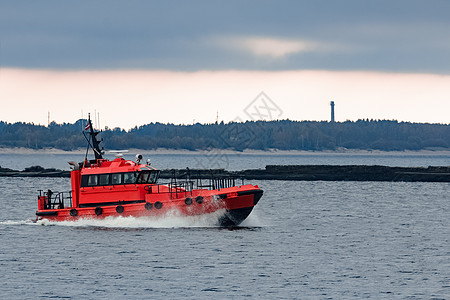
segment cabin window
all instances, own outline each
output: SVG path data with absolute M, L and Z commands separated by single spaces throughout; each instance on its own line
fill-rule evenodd
M 127 172 L 129 173 L 124 173 L 124 181 L 123 179 L 124 184 L 131 184 L 136 183 L 137 172 Z
M 137 183 L 142 184 L 152 184 L 156 183 L 157 179 L 158 179 L 159 171 L 141 171 L 137 180 Z
M 117 173 L 115 174 L 111 174 L 111 175 L 112 182 L 110 182 L 114 185 L 118 185 L 122 184 L 122 175 L 121 173 Z
M 159 176 L 159 171 L 154 171 L 150 173 L 149 182 L 147 183 L 152 183 L 150 184 L 156 183 L 157 180 Z
M 104 174 L 86 175 L 82 175 L 81 182 L 81 187 L 102 186 L 112 185 L 135 184 L 139 173 L 137 172 L 127 172 L 125 173 Z
M 141 172 L 138 178 L 138 179 L 137 183 L 142 184 L 146 184 L 148 182 L 148 178 L 150 174 L 150 173 L 146 171 L 142 171 L 144 172 Z
M 110 174 L 103 174 L 99 175 L 99 185 L 109 185 L 109 182 Z
M 96 175 L 89 175 L 88 180 L 88 186 L 94 186 L 98 185 L 98 176 Z

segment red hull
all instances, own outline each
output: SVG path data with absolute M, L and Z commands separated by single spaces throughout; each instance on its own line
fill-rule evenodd
M 248 185 L 244 185 L 216 190 L 194 190 L 191 192 L 178 192 L 178 196 L 183 193 L 183 196 L 171 200 L 169 193 L 150 194 L 146 194 L 144 199 L 104 203 L 105 205 L 92 203 L 83 207 L 72 207 L 61 209 L 43 209 L 36 212 L 38 219 L 47 219 L 51 221 L 74 221 L 83 218 L 93 218 L 100 219 L 108 217 L 129 216 L 137 217 L 154 216 L 163 216 L 174 213 L 180 216 L 193 216 L 213 213 L 219 210 L 223 210 L 224 214 L 218 221 L 218 225 L 223 226 L 232 226 L 239 225 L 250 213 L 261 197 L 263 192 L 258 186 Z M 128 202 L 139 202 L 137 203 L 126 203 Z

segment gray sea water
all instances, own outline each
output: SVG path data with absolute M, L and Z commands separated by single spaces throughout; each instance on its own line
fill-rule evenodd
M 36 189 L 66 190 L 70 188 L 68 178 L 0 178 L 0 299 L 209 299 L 213 298 L 228 299 L 255 298 L 260 299 L 450 299 L 450 183 L 360 182 L 319 182 L 255 181 L 264 191 L 264 195 L 248 219 L 237 229 L 218 228 L 213 225 L 217 216 L 212 215 L 200 218 L 184 218 L 173 214 L 162 219 L 140 218 L 118 218 L 99 221 L 88 221 L 57 223 L 41 222 L 37 224 L 30 222 L 37 207 Z M 182 167 L 185 161 L 172 159 L 173 167 Z M 242 167 L 260 164 L 254 161 Z M 37 158 L 21 156 L 29 161 Z
M 207 152 L 193 152 L 169 154 L 163 153 L 144 153 L 144 161 L 150 159 L 155 168 L 164 169 L 178 169 L 187 167 L 192 168 L 224 168 L 230 170 L 235 170 L 265 168 L 266 165 L 276 164 L 287 165 L 377 165 L 406 167 L 450 166 L 450 152 L 372 152 L 341 153 L 335 152 L 304 152 L 293 154 L 284 153 L 280 154 L 266 153 L 228 153 L 220 149 Z M 65 170 L 69 169 L 68 161 L 80 162 L 84 160 L 85 154 L 73 153 L 56 154 L 48 153 L 29 154 L 11 153 L 0 153 L 0 167 L 22 170 L 27 167 L 38 165 L 48 168 L 55 168 Z M 135 153 L 124 153 L 124 158 L 134 160 Z M 105 158 L 114 159 L 114 154 L 106 153 Z

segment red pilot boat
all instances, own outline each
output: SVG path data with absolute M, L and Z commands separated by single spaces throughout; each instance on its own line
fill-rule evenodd
M 71 178 L 71 191 L 65 192 L 39 191 L 38 201 L 37 220 L 46 219 L 53 221 L 73 221 L 83 218 L 100 218 L 121 216 L 126 217 L 163 216 L 170 213 L 175 213 L 181 216 L 193 216 L 214 213 L 221 214 L 217 222 L 219 226 L 236 226 L 246 219 L 264 193 L 257 185 L 237 185 L 234 177 L 212 177 L 204 180 L 199 176 L 194 179 L 189 175 L 189 168 L 182 180 L 173 175 L 169 183 L 158 183 L 160 171 L 152 167 L 149 162 L 141 164 L 142 156 L 136 155 L 136 161 L 126 160 L 119 156 L 113 160 L 103 159 L 104 152 L 99 147 L 100 142 L 96 136 L 101 132 L 95 131 L 89 118 L 86 128 L 87 132 L 83 132 L 88 142 L 88 149 L 92 147 L 95 157 L 94 161 L 85 159 L 82 163 L 68 162 L 72 165 Z

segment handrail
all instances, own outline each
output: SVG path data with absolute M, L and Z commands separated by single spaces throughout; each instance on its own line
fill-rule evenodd
M 192 196 L 192 191 L 195 189 L 202 189 L 206 188 L 209 190 L 222 189 L 236 186 L 236 179 L 240 179 L 233 176 L 216 176 L 210 169 L 210 178 L 204 179 L 198 171 L 195 180 L 196 181 L 192 180 L 191 174 L 189 168 L 187 168 L 186 172 L 181 174 L 177 175 L 175 170 L 172 170 L 172 175 L 169 183 L 159 183 L 151 186 L 157 186 L 157 193 L 170 193 L 171 198 L 177 198 L 181 195 L 188 196 Z M 166 186 L 168 189 L 167 191 L 163 191 L 159 188 L 162 186 Z M 244 179 L 240 177 L 242 185 L 244 185 Z M 208 180 L 208 184 L 204 184 L 204 180 Z M 151 192 L 150 187 L 147 191 Z
M 66 207 L 72 207 L 72 191 L 53 192 L 49 189 L 48 191 L 38 190 L 39 192 L 39 197 L 43 197 L 42 196 L 46 197 L 46 200 L 44 204 L 44 209 L 62 209 Z

